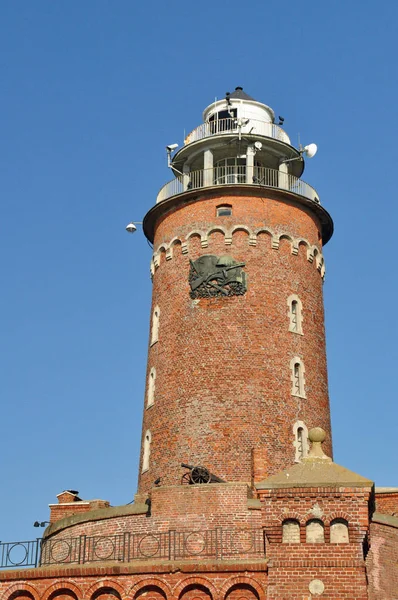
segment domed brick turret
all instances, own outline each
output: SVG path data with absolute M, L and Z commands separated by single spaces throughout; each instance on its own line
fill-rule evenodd
M 286 133 L 275 123 L 272 109 L 254 100 L 238 89 L 204 110 L 205 123 L 187 135 L 184 146 L 169 160 L 176 177 L 162 188 L 157 203 L 144 218 L 144 232 L 154 245 L 152 314 L 139 483 L 139 492 L 149 491 L 157 477 L 162 477 L 162 485 L 178 484 L 184 474 L 181 463 L 203 466 L 224 481 L 252 483 L 260 462 L 262 475 L 275 473 L 307 455 L 307 431 L 317 424 L 327 431 L 326 452 L 332 456 L 326 365 L 322 285 L 324 270 L 322 246 L 330 238 L 333 228 L 331 218 L 321 206 L 316 191 L 299 178 L 304 168 L 303 150 L 292 147 Z

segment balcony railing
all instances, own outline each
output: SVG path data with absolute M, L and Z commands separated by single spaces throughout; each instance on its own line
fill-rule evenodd
M 237 166 L 233 165 L 195 171 L 180 175 L 162 187 L 157 197 L 157 203 L 161 202 L 171 197 L 191 190 L 220 185 L 242 184 L 260 186 L 285 190 L 304 197 L 318 204 L 320 203 L 318 194 L 314 188 L 300 179 L 292 175 L 273 169 L 262 167 Z
M 283 129 L 277 125 L 269 122 L 252 119 L 249 119 L 247 123 L 241 126 L 238 125 L 239 121 L 237 118 L 226 118 L 203 123 L 186 136 L 184 143 L 185 145 L 215 135 L 234 133 L 240 133 L 245 135 L 250 134 L 272 138 L 288 144 L 290 144 L 290 139 Z
M 74 538 L 50 539 L 21 542 L 0 543 L 1 568 L 11 568 L 34 567 L 61 564 L 80 564 L 107 561 L 129 562 L 139 560 L 178 560 L 201 559 L 244 559 L 255 555 L 260 557 L 265 555 L 265 543 L 263 529 L 229 529 L 217 528 L 212 530 L 200 531 L 181 531 L 171 530 L 160 533 L 135 533 L 127 532 L 110 536 L 89 536 L 83 535 Z

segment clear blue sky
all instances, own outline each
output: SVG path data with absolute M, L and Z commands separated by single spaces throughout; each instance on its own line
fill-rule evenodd
M 238 85 L 285 117 L 285 127 L 293 142 L 317 142 L 319 154 L 308 164 L 303 178 L 319 190 L 321 201 L 335 219 L 335 236 L 325 249 L 327 276 L 325 287 L 329 376 L 336 461 L 384 485 L 397 485 L 397 303 L 396 234 L 397 80 L 396 75 L 398 6 L 395 2 L 235 1 L 212 3 L 116 0 L 56 1 L 4 0 L 0 5 L 1 106 L 0 163 L 1 201 L 0 237 L 3 290 L 1 296 L 1 451 L 0 540 L 30 539 L 41 533 L 31 523 L 48 518 L 48 506 L 64 488 L 78 489 L 83 498 L 105 498 L 115 505 L 132 501 L 136 486 L 148 334 L 151 285 L 149 274 L 150 250 L 141 231 L 130 237 L 123 229 L 130 219 L 140 220 L 154 202 L 159 188 L 172 177 L 166 166 L 165 144 L 183 141 L 183 133 L 200 124 L 202 108 Z

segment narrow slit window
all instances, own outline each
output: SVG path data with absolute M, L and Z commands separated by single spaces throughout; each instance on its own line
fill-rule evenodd
M 289 331 L 298 334 L 303 334 L 302 327 L 302 304 L 300 300 L 297 295 L 290 295 L 287 301 L 288 308 L 289 326 Z
M 159 332 L 159 328 L 160 310 L 158 306 L 157 305 L 154 309 L 152 319 L 151 341 L 151 345 L 158 341 Z
M 292 303 L 291 307 L 292 319 L 292 331 L 297 332 L 297 301 L 294 300 Z
M 299 427 L 297 431 L 298 452 L 300 459 L 303 457 L 303 428 Z
M 295 363 L 294 368 L 294 387 L 295 395 L 300 395 L 301 387 L 301 378 L 300 365 L 299 363 Z
M 300 358 L 296 357 L 290 363 L 292 374 L 291 372 L 292 388 L 292 395 L 300 397 L 305 398 L 305 392 L 304 365 Z
M 142 472 L 149 470 L 150 449 L 151 443 L 151 434 L 149 430 L 147 430 L 145 434 L 144 441 L 143 453 Z
M 147 399 L 147 407 L 151 407 L 154 403 L 155 387 L 156 375 L 156 371 L 155 367 L 152 367 L 150 371 L 149 378 L 148 377 Z
M 294 440 L 293 445 L 295 449 L 295 462 L 299 462 L 308 455 L 308 429 L 303 421 L 297 421 L 293 427 Z

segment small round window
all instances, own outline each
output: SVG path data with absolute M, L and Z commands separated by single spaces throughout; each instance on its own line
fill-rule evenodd
M 232 214 L 232 206 L 228 205 L 223 205 L 225 206 L 218 206 L 216 210 L 216 213 L 218 217 L 223 216 L 231 216 Z

